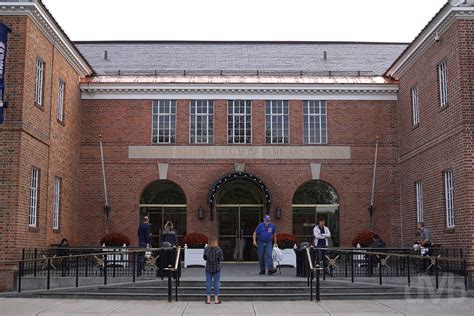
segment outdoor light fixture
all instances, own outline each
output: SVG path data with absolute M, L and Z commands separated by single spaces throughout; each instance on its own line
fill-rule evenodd
M 275 214 L 276 219 L 280 219 L 282 214 L 282 209 L 278 207 L 277 209 L 276 207 Z
M 203 219 L 204 217 L 204 211 L 202 207 L 199 207 L 197 211 L 197 214 L 199 219 Z

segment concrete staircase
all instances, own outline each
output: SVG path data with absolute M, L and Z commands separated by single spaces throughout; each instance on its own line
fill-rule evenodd
M 167 300 L 167 280 L 152 281 L 144 281 L 114 285 L 77 288 L 58 289 L 47 291 L 35 291 L 18 294 L 22 296 L 66 298 L 138 300 Z M 297 281 L 287 281 L 273 280 L 263 281 L 241 280 L 227 281 L 223 279 L 221 289 L 220 298 L 224 301 L 288 301 L 309 300 L 310 293 L 305 280 Z M 465 295 L 465 293 L 454 293 L 446 290 L 438 291 L 424 288 L 410 288 L 387 285 L 382 286 L 370 284 L 354 284 L 345 282 L 325 280 L 321 282 L 321 300 L 368 299 L 438 298 L 443 297 L 457 297 Z M 198 281 L 182 280 L 178 292 L 178 299 L 184 301 L 200 301 L 204 299 L 205 291 L 204 281 Z M 173 287 L 173 301 L 175 291 Z

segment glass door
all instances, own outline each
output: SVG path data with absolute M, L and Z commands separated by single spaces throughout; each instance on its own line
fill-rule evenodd
M 217 229 L 220 245 L 224 252 L 224 257 L 226 261 L 258 261 L 256 249 L 253 246 L 253 234 L 257 226 L 262 221 L 262 205 L 220 205 L 216 208 L 217 220 Z

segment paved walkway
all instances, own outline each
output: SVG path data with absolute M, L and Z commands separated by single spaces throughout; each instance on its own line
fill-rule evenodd
M 423 300 L 389 300 L 345 301 L 324 301 L 320 303 L 306 301 L 302 302 L 224 302 L 220 305 L 207 305 L 202 302 L 175 302 L 171 303 L 155 301 L 84 300 L 64 299 L 34 299 L 12 298 L 0 298 L 0 315 L 4 316 L 11 315 L 145 315 L 165 315 L 169 316 L 178 315 L 289 315 L 297 316 L 308 315 L 453 315 L 471 315 L 474 308 L 474 298 Z

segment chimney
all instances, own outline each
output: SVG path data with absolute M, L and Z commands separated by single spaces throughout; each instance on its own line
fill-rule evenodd
M 109 60 L 108 56 L 108 52 L 106 49 L 104 52 L 104 60 Z
M 326 62 L 327 58 L 327 51 L 323 51 L 323 58 Z

